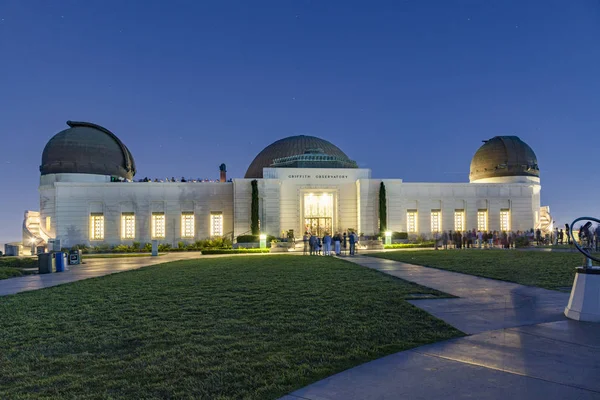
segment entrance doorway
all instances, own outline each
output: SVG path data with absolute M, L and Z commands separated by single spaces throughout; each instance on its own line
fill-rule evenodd
M 304 208 L 303 213 L 305 230 L 312 234 L 321 237 L 325 235 L 325 233 L 334 234 L 333 218 L 334 208 L 333 193 L 309 193 L 304 195 Z
M 317 236 L 322 237 L 327 233 L 332 234 L 332 218 L 323 217 L 321 218 L 305 218 L 305 223 L 306 231 L 312 234 Z

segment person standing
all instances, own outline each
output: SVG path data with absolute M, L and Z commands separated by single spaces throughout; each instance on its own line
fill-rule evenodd
M 561 246 L 563 244 L 564 238 L 564 233 L 563 229 L 560 229 L 560 230 L 558 234 L 558 242 Z
M 337 231 L 333 239 L 334 243 L 334 251 L 336 256 L 340 256 L 340 250 L 341 236 L 342 235 L 338 232 Z
M 343 239 L 342 246 L 344 251 L 344 255 L 346 255 L 347 247 L 347 234 L 345 231 L 343 234 Z
M 571 245 L 570 229 L 568 224 L 565 224 L 565 233 L 567 237 L 567 244 L 570 245 Z
M 305 232 L 304 236 L 303 237 L 303 242 L 304 246 L 303 255 L 307 255 L 309 250 L 309 239 L 308 232 Z
M 442 235 L 442 241 L 444 250 L 447 250 L 448 248 L 449 235 L 447 231 L 444 231 Z
M 538 246 L 540 245 L 541 241 L 541 231 L 542 230 L 538 229 L 536 231 L 536 242 Z
M 483 237 L 483 233 L 479 230 L 477 233 L 478 248 L 482 249 Z
M 324 255 L 326 256 L 330 256 L 331 254 L 331 245 L 332 239 L 329 233 L 327 231 L 323 239 L 324 247 Z
M 353 232 L 351 232 L 349 236 L 350 254 L 350 256 L 354 256 L 355 252 L 355 237 Z
M 317 255 L 321 255 L 322 253 L 322 244 L 323 246 L 322 239 L 319 237 L 317 237 Z
M 317 240 L 316 236 L 311 234 L 309 238 L 310 251 L 310 255 L 316 255 L 317 241 Z

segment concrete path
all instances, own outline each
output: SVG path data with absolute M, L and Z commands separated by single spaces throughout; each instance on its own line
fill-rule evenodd
M 569 294 L 387 260 L 360 256 L 348 260 L 361 265 L 460 297 L 456 299 L 414 300 L 410 302 L 465 332 L 473 335 L 421 347 L 391 355 L 342 372 L 287 395 L 282 400 L 338 400 L 439 399 L 545 399 L 600 399 L 600 324 L 589 324 L 567 320 L 562 313 L 567 303 Z
M 86 259 L 84 255 L 84 260 L 85 264 L 69 266 L 69 270 L 65 272 L 39 275 L 37 274 L 0 280 L 0 296 L 4 296 L 26 291 L 41 289 L 90 278 L 102 276 L 166 262 L 203 257 L 199 252 L 192 252 L 188 253 L 182 252 L 180 253 L 171 253 L 157 257 L 135 257 Z

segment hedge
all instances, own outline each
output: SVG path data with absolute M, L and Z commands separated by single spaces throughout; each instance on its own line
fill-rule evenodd
M 269 253 L 269 249 L 206 249 L 201 251 L 203 255 L 218 254 L 235 254 L 258 253 Z
M 33 258 L 11 257 L 2 257 L 0 260 L 0 267 L 5 268 L 3 267 L 14 268 L 33 268 L 38 266 L 38 261 L 37 257 Z
M 237 239 L 237 243 L 258 243 L 260 240 L 259 235 L 241 235 L 236 238 Z M 267 240 L 265 241 L 270 242 L 277 239 L 276 237 L 271 235 L 267 235 Z
M 413 248 L 433 248 L 435 244 L 434 243 L 433 241 L 429 241 L 431 242 L 415 243 L 394 244 L 388 245 L 384 245 L 384 249 L 392 249 Z

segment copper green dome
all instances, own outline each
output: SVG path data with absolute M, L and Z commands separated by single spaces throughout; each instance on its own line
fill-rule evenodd
M 326 140 L 312 136 L 299 135 L 281 139 L 264 148 L 255 158 L 250 165 L 245 175 L 245 178 L 263 178 L 263 168 L 271 167 L 278 168 L 357 168 L 356 162 L 350 160 L 346 154 L 336 146 Z
M 470 181 L 473 182 L 478 180 L 491 178 L 512 177 L 518 176 L 539 178 L 539 169 L 536 155 L 529 145 L 524 142 L 517 136 L 497 136 L 486 141 L 476 152 L 471 162 L 470 171 Z
M 50 139 L 43 151 L 40 169 L 41 175 L 67 173 L 106 175 L 127 179 L 132 179 L 136 171 L 135 162 L 128 148 L 123 144 L 119 138 L 107 129 L 98 125 L 86 122 L 67 121 L 69 128 L 60 132 Z

